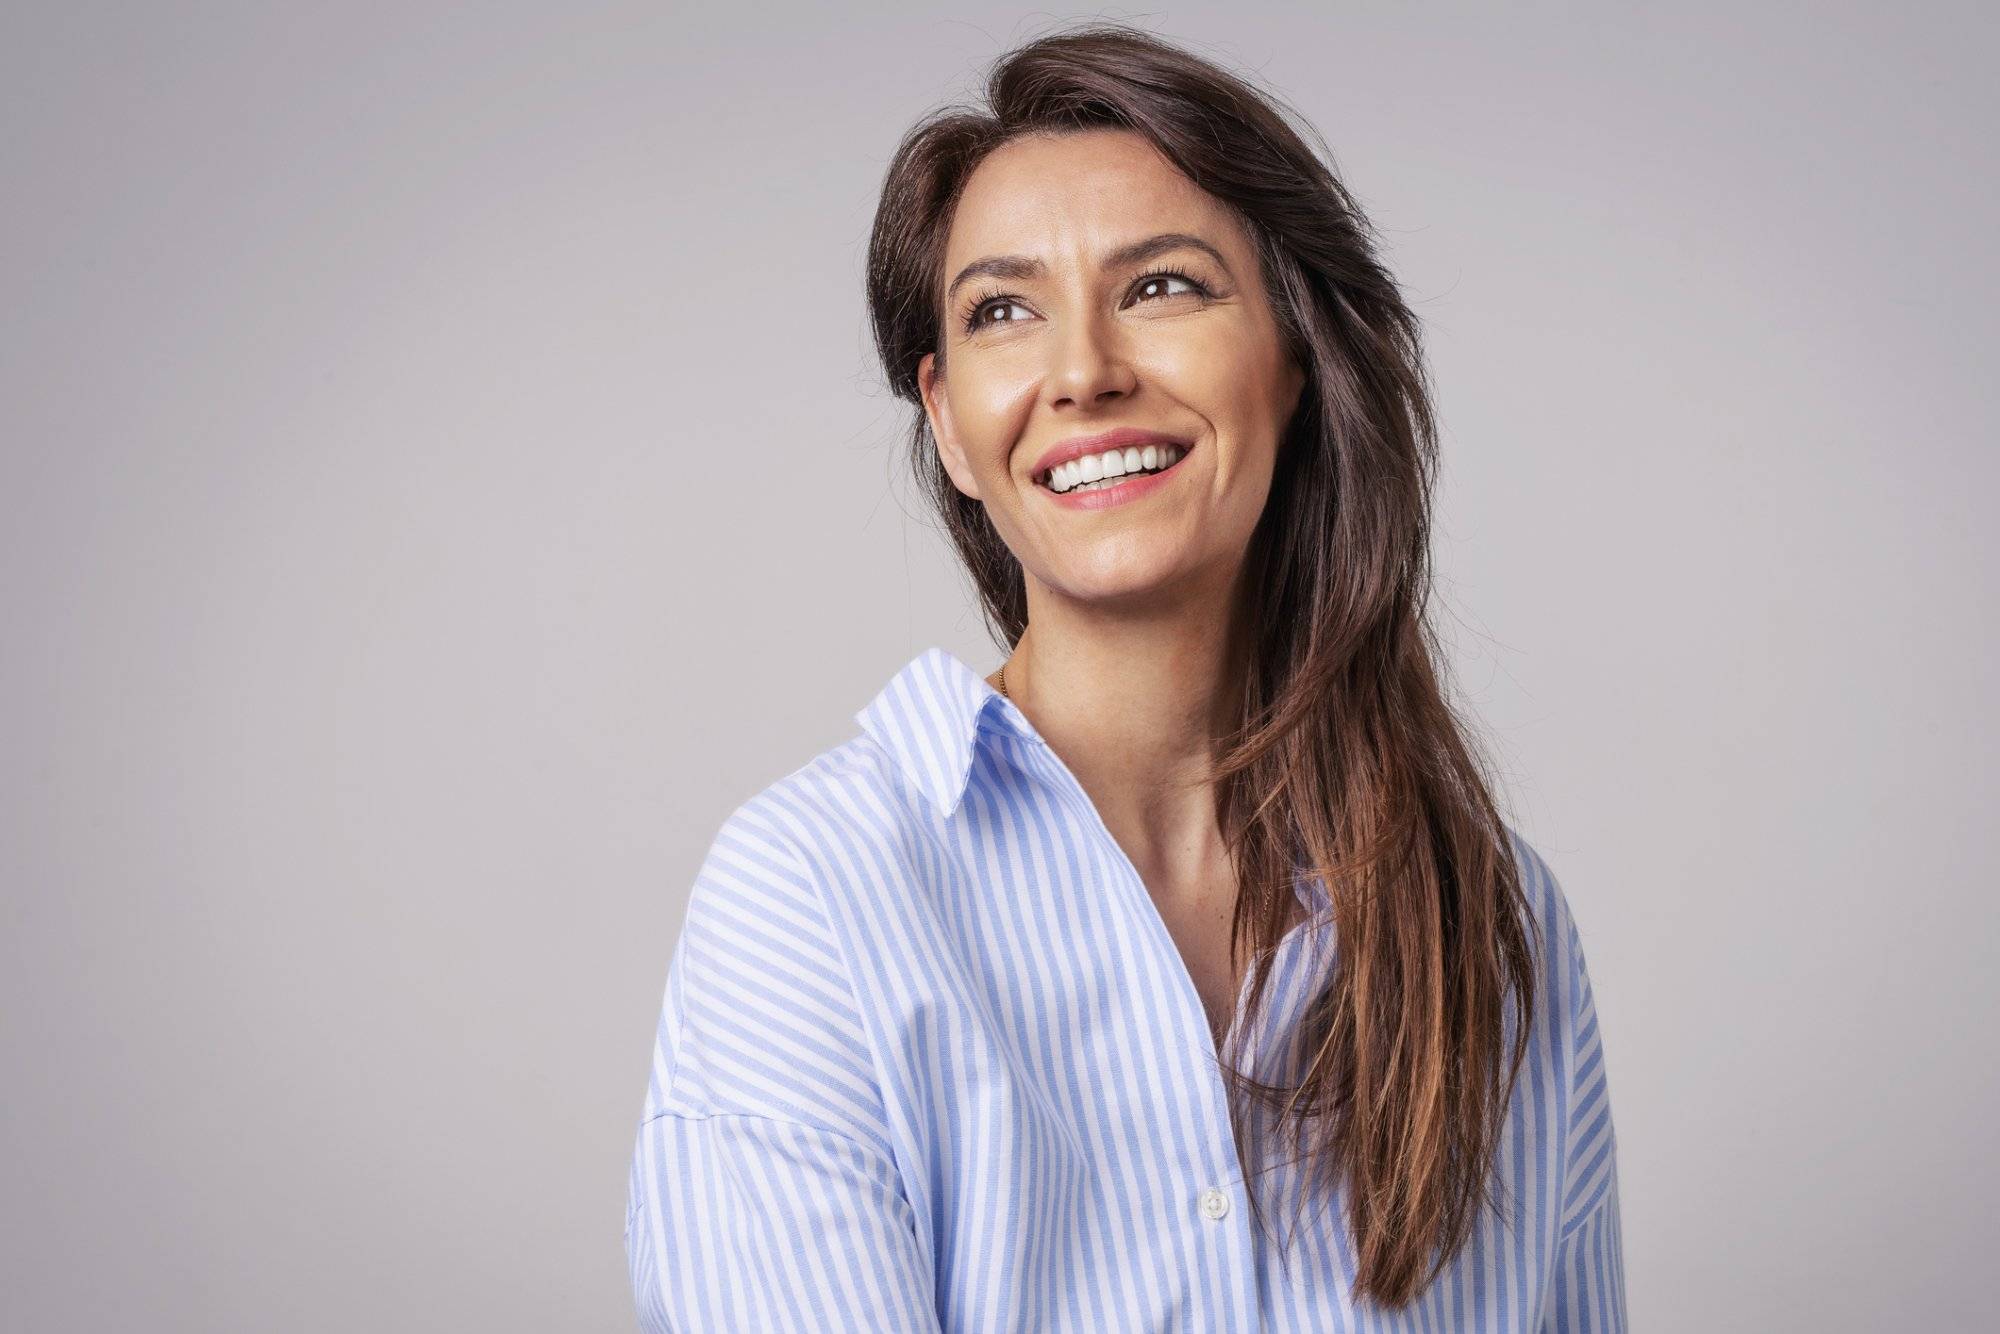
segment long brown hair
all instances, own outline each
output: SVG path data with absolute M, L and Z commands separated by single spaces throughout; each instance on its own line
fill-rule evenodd
M 917 363 L 934 351 L 943 374 L 942 262 L 955 203 L 972 170 L 998 146 L 1020 136 L 1112 128 L 1137 131 L 1248 228 L 1286 344 L 1308 380 L 1280 447 L 1269 498 L 1246 554 L 1252 635 L 1237 724 L 1211 771 L 1220 826 L 1240 877 L 1231 952 L 1249 938 L 1255 979 L 1240 1030 L 1255 1029 L 1296 875 L 1317 875 L 1331 894 L 1338 956 L 1295 1028 L 1298 1082 L 1266 1083 L 1224 1062 L 1232 1112 L 1267 1107 L 1315 1186 L 1345 1180 L 1358 1295 L 1392 1307 L 1413 1301 L 1465 1244 L 1493 1180 L 1491 1166 L 1537 1005 L 1535 932 L 1486 764 L 1443 692 L 1438 646 L 1426 615 L 1436 434 L 1417 322 L 1377 254 L 1377 236 L 1349 193 L 1272 98 L 1238 76 L 1138 28 L 1094 22 L 1039 38 L 1004 55 L 988 74 L 985 108 L 944 107 L 907 132 L 887 169 L 868 250 L 867 299 L 890 390 L 914 406 L 910 459 L 977 587 L 989 626 L 1012 650 L 1027 625 L 1024 573 L 977 501 L 960 494 L 943 469 L 918 390 Z M 1232 1117 L 1240 1161 L 1252 1161 L 1248 1114 Z

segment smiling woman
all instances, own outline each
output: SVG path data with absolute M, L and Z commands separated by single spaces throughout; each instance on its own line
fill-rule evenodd
M 1618 1331 L 1626 1326 L 1615 1147 L 1605 1063 L 1580 936 L 1551 869 L 1500 815 L 1486 768 L 1452 708 L 1425 613 L 1435 432 L 1416 326 L 1353 200 L 1271 101 L 1234 74 L 1143 32 L 1095 23 L 1012 51 L 990 75 L 987 110 L 948 109 L 913 128 L 890 163 L 870 244 L 867 293 L 889 385 L 911 405 L 911 456 L 1008 656 L 989 679 L 938 647 L 911 659 L 855 717 L 858 733 L 739 805 L 708 850 L 673 958 L 633 1168 L 626 1235 L 639 1311 L 648 1329 Z M 1266 1226 L 1269 1200 L 1294 1209 L 1283 1241 Z
M 1009 555 L 1062 601 L 1039 618 L 1037 644 L 1072 635 L 1055 621 L 1079 613 L 1097 624 L 1118 589 L 1151 588 L 1213 613 L 1241 601 L 1229 592 L 1269 496 L 1279 443 L 1305 389 L 1305 360 L 1293 355 L 1264 287 L 1254 235 L 1235 212 L 1188 177 L 1148 138 L 1120 127 L 1024 132 L 991 147 L 965 176 L 944 239 L 944 319 L 935 348 L 914 359 L 915 378 L 937 455 L 956 495 L 974 503 Z M 1127 468 L 1120 430 L 1181 448 L 1186 458 L 1157 482 L 1111 481 L 1147 467 L 1141 455 Z M 1059 490 L 1043 482 L 1050 465 L 1074 465 Z

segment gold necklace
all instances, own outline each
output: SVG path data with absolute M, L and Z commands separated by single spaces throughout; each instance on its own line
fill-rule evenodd
M 1003 698 L 1009 698 L 1005 685 L 1004 678 L 1005 664 L 1003 663 L 1000 668 L 998 674 L 998 688 Z

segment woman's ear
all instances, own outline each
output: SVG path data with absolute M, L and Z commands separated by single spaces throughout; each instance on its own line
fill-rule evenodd
M 937 373 L 935 353 L 926 353 L 919 363 L 917 377 L 924 408 L 942 465 L 956 488 L 967 497 L 977 500 L 981 498 L 973 471 L 968 465 L 951 419 L 946 383 Z

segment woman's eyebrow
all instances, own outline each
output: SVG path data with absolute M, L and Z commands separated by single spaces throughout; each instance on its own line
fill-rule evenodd
M 1200 236 L 1182 232 L 1166 232 L 1121 245 L 1101 256 L 1100 267 L 1114 269 L 1142 263 L 1177 249 L 1194 249 L 1207 255 L 1233 279 L 1229 266 L 1218 248 Z M 955 276 L 947 289 L 945 300 L 948 304 L 962 285 L 974 278 L 984 276 L 1010 280 L 1025 280 L 1045 275 L 1046 267 L 1040 259 L 1019 255 L 998 255 L 981 258 L 968 264 Z

